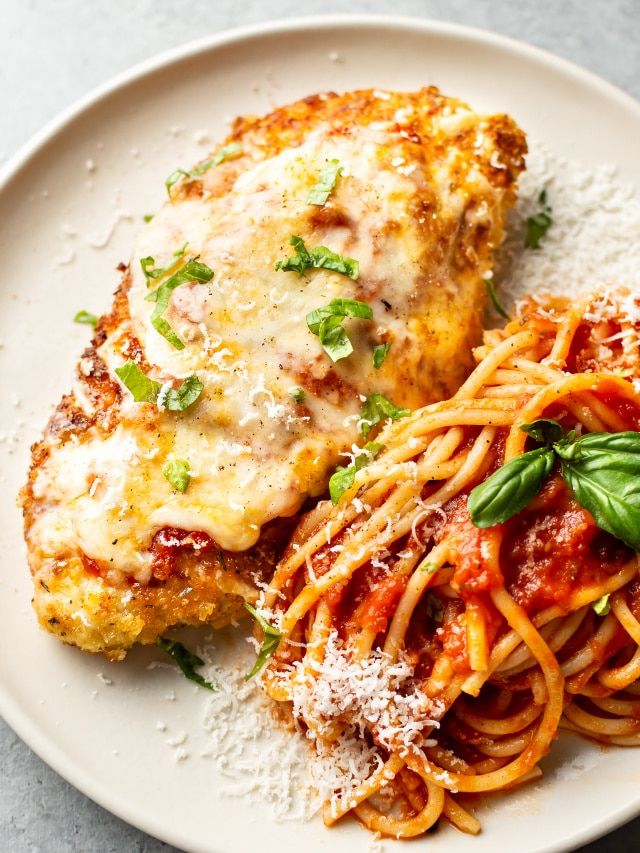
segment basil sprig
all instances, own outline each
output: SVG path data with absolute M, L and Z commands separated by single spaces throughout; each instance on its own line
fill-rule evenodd
M 287 257 L 277 262 L 275 266 L 276 270 L 297 272 L 301 276 L 309 269 L 324 268 L 341 274 L 353 280 L 357 280 L 359 273 L 359 262 L 354 259 L 340 255 L 322 245 L 308 250 L 301 236 L 293 235 L 289 241 L 296 251 L 296 255 Z
M 186 346 L 173 330 L 163 315 L 168 306 L 172 292 L 179 286 L 185 283 L 195 281 L 201 283 L 207 283 L 213 278 L 214 274 L 210 268 L 193 257 L 157 288 L 145 297 L 147 301 L 151 301 L 156 303 L 151 316 L 152 326 L 173 346 L 180 351 Z
M 342 324 L 345 318 L 349 317 L 369 320 L 373 319 L 373 313 L 371 307 L 365 303 L 357 300 L 347 299 L 334 299 L 328 305 L 314 310 L 307 314 L 306 321 L 309 329 L 313 334 L 318 336 L 324 349 L 334 362 L 349 356 L 353 351 L 353 346 Z
M 527 230 L 525 238 L 525 248 L 539 249 L 541 241 L 553 223 L 551 215 L 552 210 L 548 203 L 546 188 L 540 192 L 538 199 L 541 209 L 538 213 L 527 218 Z
M 195 671 L 195 668 L 204 665 L 205 662 L 198 656 L 190 651 L 180 642 L 163 637 L 159 637 L 156 641 L 157 646 L 171 657 L 179 667 L 186 678 L 194 682 L 207 689 L 215 692 L 216 688 L 208 681 Z
M 222 147 L 215 152 L 213 157 L 190 171 L 179 168 L 172 172 L 165 181 L 165 186 L 170 199 L 171 197 L 171 190 L 174 184 L 182 178 L 190 179 L 202 176 L 206 172 L 212 168 L 217 166 L 228 160 L 238 157 L 243 151 L 241 143 L 234 142 Z
M 360 426 L 361 434 L 366 438 L 373 427 L 385 419 L 397 420 L 408 416 L 412 413 L 410 409 L 398 407 L 390 400 L 380 393 L 374 392 L 366 398 L 360 413 Z
M 313 205 L 320 206 L 324 206 L 336 184 L 338 177 L 342 172 L 342 168 L 338 159 L 331 159 L 321 171 L 317 181 L 310 191 L 307 197 L 307 203 Z
M 354 483 L 356 473 L 367 465 L 380 453 L 384 446 L 378 443 L 369 442 L 362 447 L 363 452 L 357 455 L 353 463 L 347 467 L 343 466 L 338 466 L 329 481 L 329 490 L 331 499 L 333 505 L 337 505 L 341 497 Z
M 499 469 L 470 493 L 468 503 L 471 520 L 476 527 L 485 528 L 504 522 L 522 510 L 539 491 L 559 459 L 561 474 L 578 503 L 590 512 L 599 527 L 617 538 L 636 551 L 640 551 L 640 432 L 594 433 L 577 438 L 573 431 L 562 437 L 561 425 L 551 419 L 541 419 L 522 427 L 535 441 L 544 442 L 544 446 L 518 456 Z
M 162 474 L 175 489 L 181 493 L 185 493 L 190 481 L 190 468 L 189 464 L 186 460 L 173 457 L 167 461 L 162 470 Z
M 132 395 L 135 402 L 147 402 L 155 404 L 160 400 L 162 408 L 172 411 L 183 411 L 196 402 L 202 392 L 204 385 L 195 373 L 185 378 L 178 389 L 170 388 L 160 397 L 163 386 L 158 382 L 148 377 L 138 366 L 134 361 L 130 360 L 114 371 Z
M 264 634 L 263 641 L 254 665 L 250 672 L 245 676 L 245 680 L 249 680 L 258 673 L 277 649 L 281 641 L 282 635 L 279 631 L 272 626 L 249 604 L 245 602 L 244 606 L 257 622 L 262 629 Z

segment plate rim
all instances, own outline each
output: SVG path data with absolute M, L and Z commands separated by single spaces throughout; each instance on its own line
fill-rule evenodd
M 312 28 L 328 29 L 339 25 L 346 28 L 375 29 L 385 26 L 395 30 L 419 30 L 427 34 L 451 36 L 486 46 L 505 50 L 515 57 L 533 60 L 595 90 L 601 95 L 640 117 L 640 101 L 616 85 L 585 68 L 546 49 L 497 32 L 446 20 L 404 15 L 356 13 L 330 13 L 278 18 L 213 32 L 157 53 L 110 77 L 60 111 L 31 136 L 0 168 L 0 194 L 10 184 L 39 152 L 78 117 L 104 99 L 124 88 L 173 64 L 236 42 L 263 35 L 291 33 Z M 33 725 L 17 700 L 0 686 L 0 715 L 17 736 L 43 761 L 71 785 L 113 815 L 153 837 L 187 851 L 206 851 L 183 836 L 179 827 L 157 836 L 156 827 L 80 766 L 48 738 L 38 726 Z M 568 853 L 613 831 L 640 814 L 640 791 L 633 801 L 582 830 L 540 849 L 537 853 Z

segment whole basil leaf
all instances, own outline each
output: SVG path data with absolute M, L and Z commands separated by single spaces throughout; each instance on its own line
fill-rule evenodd
M 542 418 L 530 423 L 524 424 L 520 426 L 520 430 L 526 433 L 538 443 L 543 444 L 551 444 L 559 441 L 563 435 L 563 431 L 561 426 L 556 420 L 544 418 Z
M 578 502 L 592 514 L 597 525 L 635 550 L 640 552 L 640 433 L 628 431 L 614 434 L 594 433 L 584 436 L 570 444 L 560 442 L 553 447 L 561 460 L 563 477 Z
M 539 491 L 554 465 L 554 453 L 551 448 L 541 447 L 516 457 L 493 473 L 490 477 L 472 490 L 468 499 L 468 508 L 472 523 L 479 528 L 485 528 L 502 523 L 521 511 Z

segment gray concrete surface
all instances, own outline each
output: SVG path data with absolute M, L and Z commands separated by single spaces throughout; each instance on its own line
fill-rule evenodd
M 327 12 L 393 12 L 455 21 L 498 31 L 548 49 L 589 68 L 640 98 L 640 0 L 453 0 L 305 0 L 139 0 L 0 0 L 0 96 L 4 111 L 0 127 L 0 160 L 9 156 L 47 120 L 91 88 L 133 64 L 164 49 L 212 31 L 276 17 Z M 39 760 L 4 724 L 0 722 L 0 850 L 18 853 L 176 853 L 174 849 L 121 822 L 82 795 Z M 621 853 L 640 849 L 640 819 L 582 850 L 592 853 Z

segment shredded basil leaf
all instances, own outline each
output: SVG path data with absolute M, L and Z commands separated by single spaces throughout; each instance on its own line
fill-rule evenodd
M 484 281 L 488 294 L 496 312 L 504 318 L 508 320 L 509 316 L 506 310 L 502 305 L 497 296 L 493 279 L 492 277 L 490 278 L 485 278 Z
M 334 362 L 346 357 L 353 352 L 353 346 L 342 324 L 343 320 L 348 317 L 370 320 L 374 318 L 371 307 L 365 303 L 357 300 L 347 299 L 334 299 L 330 303 L 307 314 L 306 321 L 309 329 L 313 334 L 318 336 L 324 349 Z
M 180 350 L 184 348 L 184 343 L 175 333 L 163 315 L 168 306 L 172 292 L 179 286 L 187 282 L 195 281 L 201 283 L 206 283 L 212 279 L 214 275 L 213 271 L 206 265 L 193 258 L 187 262 L 156 289 L 147 295 L 146 300 L 156 302 L 155 306 L 151 316 L 152 325 L 171 345 Z
M 155 404 L 162 386 L 159 382 L 151 379 L 142 371 L 134 361 L 129 360 L 120 367 L 115 369 L 115 372 L 122 382 L 132 395 L 135 402 L 149 402 Z
M 385 419 L 397 420 L 402 418 L 407 417 L 411 414 L 411 410 L 399 407 L 383 395 L 377 392 L 375 392 L 368 396 L 363 405 L 360 416 L 360 429 L 363 436 L 367 437 L 372 428 Z
M 356 472 L 360 470 L 371 462 L 380 453 L 384 446 L 381 444 L 369 442 L 362 447 L 363 452 L 357 455 L 353 463 L 349 467 L 342 466 L 338 466 L 329 481 L 329 490 L 331 499 L 333 505 L 337 505 L 343 494 L 352 486 L 355 481 Z
M 373 364 L 375 369 L 379 369 L 385 361 L 391 345 L 388 341 L 382 344 L 375 345 L 373 349 Z
M 143 221 L 146 223 L 148 223 L 153 220 L 154 216 L 154 214 L 145 214 L 143 217 Z
M 434 574 L 440 569 L 440 564 L 437 562 L 428 561 L 422 566 L 420 570 L 430 575 Z
M 159 637 L 156 642 L 159 648 L 169 655 L 173 659 L 187 679 L 192 681 L 207 689 L 215 692 L 216 688 L 195 671 L 195 668 L 204 665 L 205 662 L 198 656 L 190 651 L 180 642 L 163 637 Z
M 147 281 L 147 286 L 150 286 L 153 280 L 160 279 L 169 273 L 169 272 L 184 255 L 188 244 L 186 242 L 182 248 L 174 252 L 172 261 L 165 268 L 155 268 L 155 257 L 149 256 L 140 259 L 140 265 Z
M 220 165 L 224 162 L 236 158 L 242 154 L 243 148 L 241 144 L 236 142 L 223 146 L 214 153 L 213 157 L 199 166 L 197 166 L 189 173 L 190 177 L 198 177 L 211 169 Z
M 359 274 L 359 264 L 357 260 L 339 255 L 324 246 L 319 246 L 309 250 L 300 236 L 294 234 L 289 241 L 296 251 L 295 255 L 286 258 L 277 262 L 275 268 L 277 270 L 297 272 L 301 276 L 310 268 L 324 268 L 341 274 L 356 281 Z
M 169 389 L 164 400 L 164 408 L 171 411 L 184 411 L 197 401 L 201 394 L 204 386 L 196 374 L 192 374 L 184 379 L 178 389 Z
M 525 248 L 538 249 L 542 239 L 546 234 L 553 222 L 551 215 L 553 209 L 548 205 L 546 188 L 539 193 L 538 201 L 541 206 L 541 210 L 536 214 L 527 219 L 527 231 L 525 239 Z
M 233 159 L 241 154 L 243 150 L 240 143 L 234 142 L 222 147 L 216 151 L 211 159 L 189 171 L 179 168 L 172 172 L 165 181 L 165 186 L 170 199 L 171 197 L 171 190 L 174 184 L 182 178 L 190 179 L 195 177 L 199 177 L 210 169 L 219 165 L 228 160 Z
M 294 387 L 289 390 L 289 394 L 294 401 L 299 404 L 303 403 L 306 397 L 306 393 L 304 389 L 300 387 Z
M 323 206 L 328 199 L 330 194 L 335 187 L 338 176 L 342 174 L 342 168 L 338 159 L 331 159 L 321 171 L 315 184 L 310 191 L 307 197 L 307 203 L 318 206 Z
M 73 319 L 74 323 L 89 325 L 93 328 L 95 328 L 99 320 L 98 316 L 85 310 L 81 310 L 76 313 Z
M 190 468 L 189 463 L 185 460 L 173 457 L 169 459 L 164 466 L 161 473 L 178 492 L 185 493 L 190 481 Z
M 262 629 L 264 634 L 264 638 L 255 663 L 250 672 L 245 676 L 245 680 L 249 680 L 258 673 L 277 649 L 282 638 L 282 634 L 268 623 L 251 605 L 245 602 L 244 606 L 254 618 Z
M 143 373 L 134 361 L 130 360 L 114 371 L 132 395 L 135 402 L 146 402 L 157 404 L 162 387 L 161 383 L 151 379 Z M 194 374 L 184 379 L 178 389 L 171 388 L 163 395 L 162 408 L 173 411 L 184 411 L 198 399 L 204 387 L 200 379 Z
M 610 611 L 610 605 L 609 600 L 610 594 L 606 594 L 592 604 L 592 607 L 596 614 L 600 616 L 606 616 Z

